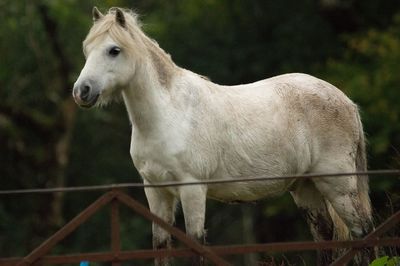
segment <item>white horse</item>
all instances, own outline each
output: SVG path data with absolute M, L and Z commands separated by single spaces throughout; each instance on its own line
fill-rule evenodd
M 105 16 L 94 7 L 93 12 L 94 23 L 82 46 L 87 61 L 74 86 L 73 95 L 77 104 L 83 107 L 105 104 L 122 95 L 132 126 L 132 132 L 130 152 L 134 163 L 146 184 L 170 181 L 197 181 L 221 178 L 249 178 L 263 176 L 295 175 L 299 174 L 366 171 L 366 161 L 364 135 L 357 106 L 338 89 L 329 83 L 311 76 L 297 73 L 282 75 L 249 84 L 230 86 L 218 85 L 199 75 L 177 66 L 155 41 L 144 35 L 133 11 L 111 8 Z M 294 179 L 161 188 L 146 188 L 145 191 L 151 211 L 172 225 L 176 206 L 180 200 L 183 210 L 187 235 L 203 240 L 206 203 L 207 197 L 227 202 L 236 201 L 252 201 L 290 191 L 297 205 L 304 210 L 313 236 L 316 240 L 359 238 L 372 228 L 371 210 L 368 192 L 368 179 L 364 176 L 328 177 L 300 180 Z M 167 232 L 153 224 L 153 248 L 169 247 L 171 238 Z M 329 263 L 332 258 L 328 251 L 319 257 L 319 264 Z

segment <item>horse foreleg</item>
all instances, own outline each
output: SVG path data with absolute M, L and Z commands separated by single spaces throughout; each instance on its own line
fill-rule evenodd
M 206 199 L 206 195 L 207 191 L 204 186 L 184 186 L 180 188 L 180 198 L 184 215 L 185 221 L 186 233 L 188 235 L 201 243 L 205 243 L 205 234 L 204 225 L 205 221 Z M 204 265 L 204 258 L 198 256 L 193 259 L 191 265 Z
M 177 201 L 175 197 L 167 191 L 161 188 L 145 188 L 145 192 L 149 205 L 150 211 L 158 216 L 168 223 L 172 225 L 175 219 L 174 214 Z M 171 235 L 157 224 L 153 223 L 152 225 L 153 239 L 153 248 L 156 249 L 171 248 Z M 169 258 L 155 259 L 155 265 L 169 265 Z

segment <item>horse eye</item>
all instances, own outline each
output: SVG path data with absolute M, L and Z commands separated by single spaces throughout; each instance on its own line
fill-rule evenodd
M 115 57 L 120 53 L 121 49 L 118 47 L 115 46 L 111 48 L 108 53 L 109 53 L 110 56 Z

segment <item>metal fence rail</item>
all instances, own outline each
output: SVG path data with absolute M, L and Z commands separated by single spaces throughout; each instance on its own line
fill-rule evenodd
M 345 241 L 334 241 L 314 242 L 310 241 L 294 242 L 279 242 L 264 244 L 236 245 L 214 246 L 208 247 L 219 256 L 224 256 L 245 254 L 261 252 L 273 252 L 296 251 L 319 250 L 324 250 L 342 248 L 350 248 L 355 247 L 360 248 L 378 246 L 400 246 L 400 238 L 384 238 L 369 241 L 365 244 L 363 240 Z M 108 252 L 87 253 L 66 255 L 61 255 L 45 256 L 38 260 L 38 264 L 54 264 L 77 263 L 82 261 L 101 262 L 106 262 L 119 261 L 119 262 L 136 260 L 151 259 L 157 257 L 188 257 L 198 255 L 191 248 L 176 248 L 174 249 L 146 250 L 124 251 L 120 251 L 117 257 L 112 251 Z M 21 258 L 10 258 L 8 259 L 0 259 L 0 265 L 7 266 L 15 265 L 23 259 Z
M 360 240 L 346 241 L 298 242 L 285 242 L 261 244 L 217 246 L 203 246 L 189 237 L 182 231 L 170 225 L 152 213 L 143 205 L 124 193 L 119 189 L 138 187 L 161 187 L 191 185 L 218 184 L 232 182 L 241 182 L 264 181 L 287 178 L 296 178 L 303 179 L 325 177 L 335 177 L 355 175 L 375 175 L 400 176 L 400 170 L 381 170 L 375 171 L 348 173 L 336 173 L 304 175 L 298 176 L 292 175 L 276 177 L 260 177 L 248 179 L 224 179 L 182 183 L 174 182 L 147 185 L 136 183 L 118 184 L 95 186 L 51 188 L 20 190 L 6 190 L 0 191 L 0 195 L 17 195 L 39 193 L 109 190 L 99 198 L 25 257 L 21 258 L 0 258 L 0 265 L 26 265 L 76 263 L 84 260 L 96 262 L 112 262 L 112 265 L 118 265 L 123 261 L 161 257 L 184 257 L 200 255 L 216 265 L 231 265 L 222 257 L 228 255 L 260 252 L 283 251 L 318 250 L 349 248 L 347 252 L 335 261 L 332 265 L 343 265 L 351 260 L 361 248 L 376 246 L 400 246 L 400 238 L 381 238 L 381 236 L 400 222 L 400 210 L 395 213 L 373 231 Z M 120 204 L 126 205 L 144 218 L 157 224 L 187 246 L 189 248 L 150 250 L 122 251 L 120 242 L 119 209 Z M 111 203 L 110 221 L 111 225 L 111 243 L 109 252 L 63 255 L 51 256 L 47 255 L 55 245 L 70 234 L 103 207 Z

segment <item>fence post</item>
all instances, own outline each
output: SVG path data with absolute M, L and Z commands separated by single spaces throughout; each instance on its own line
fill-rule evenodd
M 119 201 L 115 198 L 114 197 L 111 203 L 111 249 L 114 257 L 112 262 L 112 266 L 120 266 L 120 253 L 121 249 L 120 236 L 120 231 L 119 210 Z M 117 194 L 117 190 L 113 188 L 112 192 L 115 196 Z

